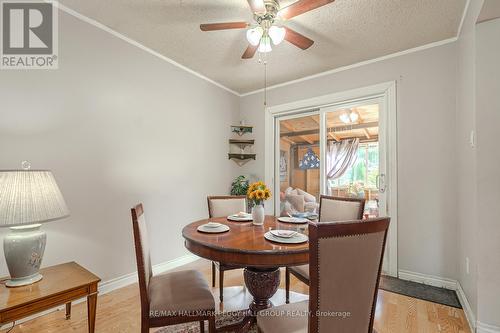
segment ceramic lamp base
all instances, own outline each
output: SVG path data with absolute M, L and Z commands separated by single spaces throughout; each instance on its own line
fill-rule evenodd
M 10 228 L 11 232 L 4 237 L 4 253 L 11 279 L 5 282 L 7 287 L 16 287 L 31 284 L 41 280 L 42 276 L 39 271 L 45 248 L 46 242 L 46 236 L 45 232 L 40 230 L 40 224 L 29 225 Z
M 18 287 L 32 284 L 37 282 L 41 280 L 43 277 L 40 273 L 36 273 L 36 274 L 30 277 L 25 278 L 13 279 L 7 280 L 5 283 L 6 286 L 11 288 L 14 287 Z

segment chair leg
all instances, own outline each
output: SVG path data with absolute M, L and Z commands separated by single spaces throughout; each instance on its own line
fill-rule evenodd
M 141 325 L 141 333 L 149 333 L 149 326 L 146 320 L 142 320 Z
M 212 287 L 215 287 L 215 281 L 216 277 L 215 276 L 216 272 L 214 271 L 216 271 L 215 267 L 215 263 L 213 261 L 212 263 Z
M 290 295 L 290 271 L 288 267 L 286 267 L 285 270 L 285 280 L 286 304 L 289 304 L 290 300 L 289 301 Z
M 204 333 L 204 329 L 205 325 L 204 326 L 204 321 L 202 321 L 204 320 L 200 321 L 200 333 Z
M 223 290 L 224 274 L 224 270 L 219 267 L 219 294 L 220 302 L 223 302 Z
M 215 316 L 211 316 L 213 317 L 210 317 L 208 321 L 209 321 L 209 333 L 216 333 Z

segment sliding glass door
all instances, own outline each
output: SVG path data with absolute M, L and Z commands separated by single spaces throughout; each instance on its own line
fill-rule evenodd
M 324 151 L 321 156 L 325 159 L 324 168 L 324 182 L 325 194 L 341 197 L 353 197 L 364 198 L 366 202 L 364 217 L 371 218 L 386 215 L 384 202 L 385 198 L 383 186 L 385 175 L 385 158 L 380 155 L 385 153 L 382 137 L 380 133 L 380 109 L 382 104 L 380 99 L 371 99 L 357 102 L 341 104 L 321 109 L 324 115 L 325 126 Z
M 288 113 L 284 116 L 276 116 L 274 124 L 275 142 L 274 150 L 275 164 L 274 171 L 275 214 L 281 216 L 298 216 L 314 219 L 319 212 L 319 198 L 322 194 L 331 196 L 364 198 L 366 202 L 363 218 L 373 218 L 388 215 L 387 194 L 387 141 L 386 122 L 387 112 L 384 96 L 378 96 L 333 104 L 304 111 Z M 389 270 L 388 259 L 384 259 L 383 271 L 396 275 L 393 268 Z M 389 257 L 390 249 L 386 249 L 385 257 Z

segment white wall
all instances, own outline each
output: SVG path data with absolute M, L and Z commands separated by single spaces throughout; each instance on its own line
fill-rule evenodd
M 264 179 L 264 118 L 263 95 L 259 93 L 240 98 L 111 35 L 61 12 L 60 17 L 60 69 L 52 71 L 0 71 L 0 169 L 18 168 L 22 160 L 30 160 L 34 168 L 52 169 L 71 210 L 71 218 L 47 224 L 48 242 L 43 266 L 75 260 L 107 280 L 134 271 L 135 265 L 129 208 L 140 200 L 145 203 L 150 229 L 154 264 L 176 258 L 186 253 L 180 233 L 184 224 L 206 216 L 206 194 L 226 194 L 232 177 L 242 173 Z M 500 120 L 500 101 L 498 97 L 500 48 L 498 41 L 500 20 L 479 24 L 476 36 L 474 24 L 483 0 L 473 0 L 458 42 L 445 45 L 270 90 L 267 105 L 272 106 L 392 80 L 397 80 L 399 197 L 399 269 L 440 276 L 459 280 L 479 321 L 499 326 L 499 229 L 495 211 L 499 196 L 499 177 L 492 178 L 500 168 L 500 157 L 494 140 Z M 229 126 L 240 119 L 255 126 L 257 159 L 240 168 L 226 158 Z M 469 135 L 472 129 L 478 132 L 477 151 L 469 147 Z M 0 276 L 8 273 L 0 248 Z M 471 260 L 471 273 L 466 273 L 465 256 Z M 8 231 L 0 228 L 0 238 Z
M 477 279 L 478 291 L 478 322 L 496 326 L 496 332 L 500 332 L 500 219 L 498 213 L 500 194 L 500 150 L 498 146 L 498 136 L 500 124 L 500 18 L 477 25 L 476 31 L 476 119 L 478 136 L 477 155 L 477 193 L 479 232 L 478 250 L 481 254 L 478 258 L 478 275 Z
M 206 194 L 227 194 L 234 166 L 227 158 L 227 140 L 230 135 L 230 126 L 238 117 L 239 98 L 114 36 L 60 12 L 60 61 L 58 70 L 0 71 L 0 169 L 19 168 L 22 160 L 29 160 L 35 168 L 52 169 L 71 211 L 71 218 L 43 225 L 49 236 L 43 266 L 74 260 L 93 271 L 105 281 L 136 270 L 129 208 L 140 201 L 144 202 L 150 231 L 154 264 L 179 257 L 186 253 L 181 235 L 183 225 L 207 215 Z M 0 249 L 0 277 L 7 274 L 3 251 Z M 0 239 L 8 231 L 1 228 Z
M 398 243 L 399 269 L 451 278 L 457 278 L 457 250 L 456 203 L 455 148 L 453 142 L 456 130 L 455 119 L 456 97 L 456 43 L 445 45 L 348 70 L 289 85 L 268 91 L 268 105 L 272 106 L 397 79 L 398 132 L 398 165 L 399 179 L 398 190 L 399 198 Z M 255 177 L 264 179 L 264 120 L 263 95 L 260 93 L 242 97 L 240 105 L 241 118 L 255 126 L 257 160 L 249 163 L 236 172 L 251 174 Z
M 477 133 L 476 127 L 475 96 L 475 24 L 482 7 L 483 1 L 471 1 L 467 12 L 457 44 L 457 56 L 458 60 L 457 73 L 457 109 L 456 113 L 457 127 L 455 141 L 457 160 L 456 168 L 457 198 L 457 226 L 459 233 L 458 242 L 458 274 L 457 278 L 465 293 L 475 315 L 477 314 L 477 261 L 478 257 L 477 246 L 477 203 L 476 150 L 471 146 L 470 141 L 471 132 Z M 469 273 L 467 273 L 466 258 L 469 258 Z

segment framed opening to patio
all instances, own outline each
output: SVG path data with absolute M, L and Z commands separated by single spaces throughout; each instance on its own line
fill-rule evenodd
M 365 218 L 388 216 L 392 217 L 384 260 L 383 270 L 386 275 L 398 276 L 397 237 L 397 132 L 396 109 L 396 82 L 388 82 L 375 85 L 270 107 L 266 111 L 266 135 L 265 139 L 266 183 L 270 184 L 275 195 L 273 205 L 268 206 L 270 213 L 283 216 L 303 216 L 314 215 L 318 213 L 320 195 L 330 195 L 344 197 L 364 198 L 366 202 L 364 214 Z

